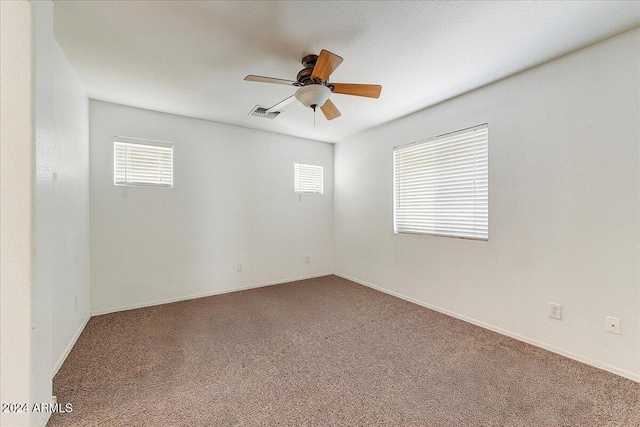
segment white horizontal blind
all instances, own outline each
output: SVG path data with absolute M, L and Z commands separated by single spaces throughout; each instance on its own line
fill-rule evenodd
M 173 185 L 173 145 L 162 145 L 126 142 L 114 141 L 114 185 L 167 187 L 172 189 Z
M 396 233 L 415 233 L 488 240 L 488 129 L 487 124 L 418 142 L 394 149 L 394 228 Z
M 323 166 L 320 164 L 308 162 L 300 162 L 296 161 L 294 164 L 294 192 L 302 194 L 323 194 Z

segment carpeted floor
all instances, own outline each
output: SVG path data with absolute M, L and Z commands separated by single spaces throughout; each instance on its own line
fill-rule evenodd
M 385 425 L 400 426 L 640 426 L 640 384 L 333 276 L 99 316 L 92 318 L 54 380 L 54 391 L 60 403 L 73 403 L 73 413 L 53 414 L 48 426 L 224 426 L 228 425 L 353 426 Z

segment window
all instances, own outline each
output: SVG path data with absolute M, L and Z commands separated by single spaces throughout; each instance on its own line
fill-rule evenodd
M 487 124 L 394 148 L 394 232 L 399 233 L 412 233 L 488 240 L 488 127 Z
M 319 163 L 295 161 L 294 166 L 294 192 L 300 194 L 323 194 L 323 166 Z
M 132 186 L 173 187 L 173 145 L 169 143 L 163 143 L 144 140 L 135 140 L 119 138 L 114 142 L 114 185 L 121 186 Z

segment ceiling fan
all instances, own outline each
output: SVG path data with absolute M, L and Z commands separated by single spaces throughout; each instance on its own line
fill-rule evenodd
M 293 86 L 298 88 L 295 94 L 288 97 L 267 110 L 267 112 L 273 112 L 291 103 L 294 99 L 298 99 L 302 104 L 315 110 L 319 106 L 328 121 L 334 119 L 342 115 L 330 99 L 332 93 L 366 97 L 379 98 L 382 87 L 377 85 L 342 83 L 328 82 L 329 77 L 342 62 L 343 58 L 323 49 L 319 55 L 307 55 L 302 60 L 303 69 L 297 75 L 297 81 L 252 75 L 245 76 L 244 80 L 249 81 L 279 84 Z

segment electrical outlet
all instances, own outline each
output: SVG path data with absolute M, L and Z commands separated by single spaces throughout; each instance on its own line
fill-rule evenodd
M 310 255 L 305 255 L 305 263 L 310 263 Z
M 237 264 L 237 272 L 243 272 L 243 264 Z
M 621 334 L 620 319 L 614 317 L 608 316 L 605 317 L 606 321 L 606 331 L 610 333 L 617 334 Z
M 562 318 L 562 305 L 560 304 L 549 302 L 548 311 L 548 316 L 555 319 L 561 320 Z

